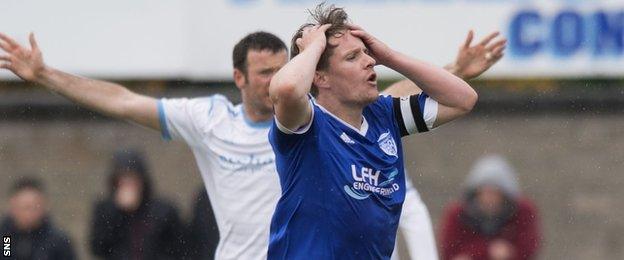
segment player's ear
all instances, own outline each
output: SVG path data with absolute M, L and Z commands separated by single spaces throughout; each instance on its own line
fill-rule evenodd
M 327 78 L 326 72 L 317 70 L 315 73 L 313 81 L 313 85 L 317 86 L 319 88 L 328 88 L 329 86 L 329 84 Z
M 233 72 L 233 77 L 235 85 L 240 89 L 242 89 L 244 86 L 246 82 L 246 77 L 245 73 L 240 70 L 236 68 L 235 68 Z

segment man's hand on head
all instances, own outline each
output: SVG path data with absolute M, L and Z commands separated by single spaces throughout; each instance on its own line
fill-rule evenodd
M 301 53 L 306 49 L 311 46 L 316 45 L 323 49 L 326 47 L 327 41 L 325 33 L 330 26 L 331 28 L 331 24 L 326 24 L 320 25 L 309 26 L 303 29 L 302 37 L 298 38 L 295 42 Z
M 507 40 L 504 37 L 494 41 L 500 34 L 499 32 L 493 32 L 482 39 L 478 44 L 471 46 L 472 41 L 474 37 L 474 32 L 470 30 L 464 42 L 460 47 L 455 62 L 446 66 L 445 68 L 454 74 L 465 80 L 468 80 L 477 77 L 487 70 L 497 62 L 504 56 L 504 51 L 506 47 Z
M 366 31 L 361 27 L 357 25 L 353 24 L 348 24 L 349 31 L 352 35 L 360 38 L 364 43 L 369 50 L 371 56 L 375 59 L 378 64 L 386 65 L 392 54 L 392 49 L 390 48 L 384 43 Z

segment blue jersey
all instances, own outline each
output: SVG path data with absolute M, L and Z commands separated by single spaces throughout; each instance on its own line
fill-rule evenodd
M 405 180 L 402 149 L 400 138 L 411 131 L 428 130 L 422 115 L 426 98 L 425 94 L 412 97 L 411 107 L 409 97 L 404 100 L 381 96 L 363 110 L 363 125 L 359 131 L 345 123 L 317 104 L 313 104 L 313 116 L 309 128 L 293 134 L 275 122 L 269 133 L 269 139 L 276 156 L 276 164 L 283 193 L 277 205 L 271 223 L 268 259 L 389 259 L 393 249 L 401 210 L 405 195 Z M 402 110 L 411 112 L 408 117 L 402 116 Z M 417 112 L 411 111 L 412 106 Z M 407 128 L 405 121 L 409 121 Z

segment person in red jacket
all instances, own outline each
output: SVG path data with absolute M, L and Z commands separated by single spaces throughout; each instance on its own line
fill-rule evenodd
M 530 200 L 522 196 L 513 169 L 503 157 L 496 155 L 490 155 L 479 160 L 474 166 L 466 180 L 464 196 L 461 201 L 452 203 L 446 208 L 444 216 L 441 222 L 440 249 L 443 260 L 514 260 L 535 259 L 539 248 L 540 238 L 538 215 L 536 208 Z

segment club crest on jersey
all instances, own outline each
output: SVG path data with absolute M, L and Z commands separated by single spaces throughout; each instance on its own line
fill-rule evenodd
M 377 143 L 378 141 L 379 146 L 382 150 L 382 151 L 388 155 L 397 157 L 398 152 L 397 149 L 396 143 L 389 131 L 385 133 L 384 133 L 379 137 Z

